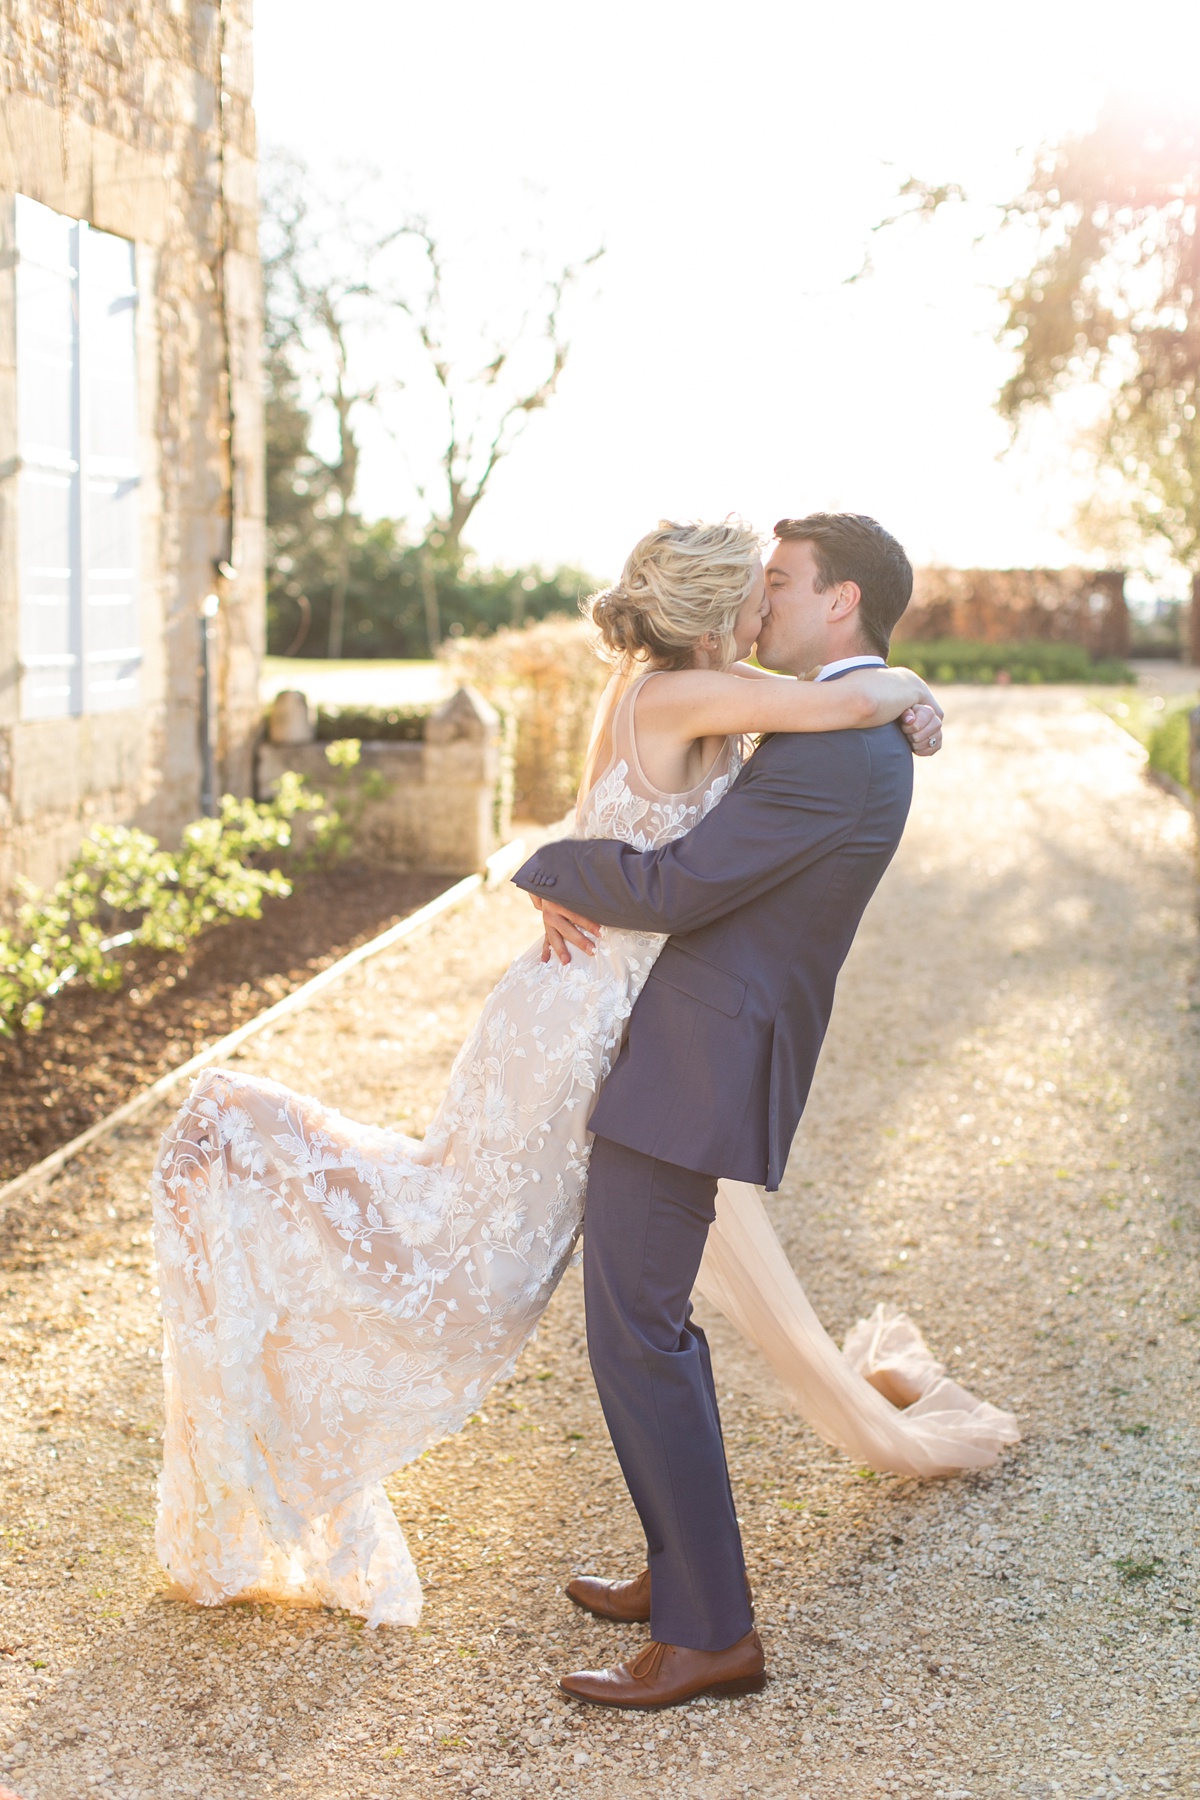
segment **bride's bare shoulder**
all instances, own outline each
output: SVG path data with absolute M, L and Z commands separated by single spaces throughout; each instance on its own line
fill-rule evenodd
M 692 718 L 697 707 L 742 691 L 739 667 L 737 672 L 733 669 L 724 671 L 693 669 L 656 671 L 654 680 L 647 680 L 637 694 L 638 717 L 643 723 L 668 722 L 678 718 Z
M 724 671 L 697 669 L 658 671 L 638 689 L 637 716 L 640 731 L 659 732 L 682 738 L 699 738 L 775 728 L 779 697 L 795 688 L 795 682 L 739 662 Z

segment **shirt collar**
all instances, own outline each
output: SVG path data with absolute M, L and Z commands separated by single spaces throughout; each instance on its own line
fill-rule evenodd
M 819 681 L 824 681 L 851 669 L 870 666 L 886 667 L 885 659 L 877 654 L 863 654 L 837 660 L 824 665 L 815 679 Z

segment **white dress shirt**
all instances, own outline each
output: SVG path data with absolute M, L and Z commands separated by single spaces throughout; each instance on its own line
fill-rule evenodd
M 885 659 L 877 654 L 863 654 L 836 660 L 823 666 L 815 679 L 822 682 L 850 669 L 872 666 L 887 667 Z

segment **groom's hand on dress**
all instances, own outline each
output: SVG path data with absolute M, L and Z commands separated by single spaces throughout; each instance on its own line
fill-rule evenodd
M 530 894 L 533 905 L 542 914 L 544 933 L 541 961 L 545 963 L 555 957 L 564 965 L 570 965 L 570 946 L 574 945 L 588 955 L 594 955 L 595 939 L 601 928 L 598 924 Z

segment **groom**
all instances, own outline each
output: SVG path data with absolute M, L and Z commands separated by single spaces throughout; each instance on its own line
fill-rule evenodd
M 541 908 L 547 931 L 587 951 L 596 924 L 671 934 L 631 1014 L 628 1038 L 594 1109 L 583 1253 L 589 1357 L 610 1434 L 647 1539 L 650 1568 L 633 1582 L 576 1579 L 567 1590 L 580 1606 L 617 1622 L 650 1621 L 652 1642 L 630 1663 L 564 1677 L 562 1689 L 579 1699 L 620 1707 L 661 1708 L 707 1693 L 744 1693 L 764 1685 L 764 1657 L 753 1618 L 707 1343 L 691 1316 L 690 1296 L 712 1219 L 719 1175 L 778 1189 L 830 1015 L 836 979 L 864 910 L 900 840 L 912 793 L 911 751 L 898 725 L 874 729 L 772 736 L 762 743 L 721 804 L 689 834 L 661 849 L 641 852 L 614 840 L 565 840 L 542 847 L 514 877 Z M 821 681 L 883 658 L 912 589 L 912 570 L 900 544 L 869 517 L 843 513 L 782 520 L 766 570 L 769 610 L 756 647 L 761 665 L 797 677 L 819 665 Z

